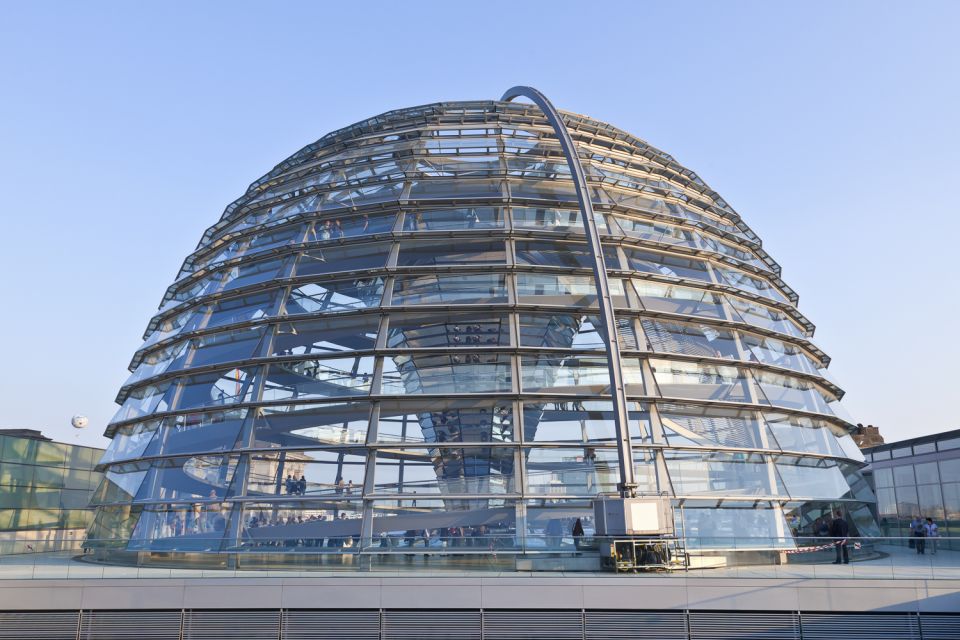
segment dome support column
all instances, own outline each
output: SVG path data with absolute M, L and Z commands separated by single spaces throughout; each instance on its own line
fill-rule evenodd
M 617 447 L 621 482 L 618 486 L 621 498 L 634 497 L 637 487 L 634 473 L 629 426 L 629 418 L 618 339 L 617 328 L 604 258 L 586 178 L 573 141 L 558 112 L 549 100 L 539 90 L 526 86 L 515 86 L 505 92 L 500 100 L 509 101 L 518 97 L 525 97 L 539 107 L 555 131 L 566 159 L 575 187 L 588 246 L 590 251 L 601 319 L 604 329 L 615 426 L 617 434 Z

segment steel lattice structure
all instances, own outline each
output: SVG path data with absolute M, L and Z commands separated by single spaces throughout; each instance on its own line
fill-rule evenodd
M 290 558 L 416 553 L 462 558 L 495 550 L 505 556 L 577 553 L 570 527 L 578 517 L 590 532 L 591 501 L 600 494 L 667 494 L 675 503 L 678 531 L 698 544 L 722 546 L 729 537 L 766 549 L 783 548 L 840 505 L 861 535 L 874 533 L 870 493 L 858 472 L 862 458 L 848 434 L 852 426 L 838 404 L 843 392 L 824 374 L 829 358 L 809 340 L 814 330 L 759 239 L 719 195 L 669 155 L 603 122 L 555 110 L 539 92 L 519 86 L 503 97 L 527 96 L 537 104 L 494 101 L 441 103 L 392 111 L 329 134 L 277 165 L 228 208 L 183 264 L 137 350 L 106 435 L 112 438 L 89 545 L 111 560 L 142 552 L 184 553 L 187 560 L 222 551 Z

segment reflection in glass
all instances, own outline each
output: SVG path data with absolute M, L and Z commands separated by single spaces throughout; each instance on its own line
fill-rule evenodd
M 506 302 L 507 297 L 505 281 L 505 276 L 501 274 L 461 274 L 455 275 L 439 274 L 419 276 L 398 276 L 395 280 L 393 295 L 393 306 L 402 306 L 424 304 L 436 304 L 457 303 L 476 304 Z
M 262 399 L 271 401 L 286 400 L 302 400 L 342 396 L 365 395 L 369 393 L 373 375 L 374 357 L 345 357 L 319 360 L 306 360 L 287 362 L 278 362 L 270 365 L 265 378 Z
M 418 356 L 400 355 L 384 358 L 383 375 L 381 394 L 429 394 L 503 392 L 512 390 L 512 377 L 509 356 L 486 353 L 465 354 L 459 355 L 430 355 Z
M 745 372 L 739 367 L 704 363 L 662 360 L 650 360 L 653 373 L 661 394 L 666 397 L 742 402 L 750 402 L 749 380 Z
M 377 440 L 381 442 L 442 443 L 465 442 L 511 442 L 516 439 L 512 406 L 509 402 L 490 400 L 439 399 L 430 401 L 383 401 L 380 405 Z

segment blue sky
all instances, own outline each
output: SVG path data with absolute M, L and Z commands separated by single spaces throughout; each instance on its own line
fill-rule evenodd
M 285 157 L 329 131 L 389 109 L 443 100 L 495 98 L 515 83 L 537 86 L 560 107 L 613 123 L 671 153 L 723 195 L 760 236 L 800 298 L 800 308 L 818 327 L 816 342 L 834 358 L 830 370 L 848 392 L 844 404 L 863 422 L 879 425 L 889 440 L 960 427 L 953 409 L 959 338 L 958 204 L 952 192 L 960 164 L 960 49 L 954 28 L 960 23 L 960 2 L 491 2 L 477 3 L 165 2 L 6 2 L 0 27 L 0 214 L 3 232 L 0 328 L 5 341 L 0 372 L 0 427 L 38 427 L 57 439 L 104 445 L 102 434 L 129 360 L 160 298 L 202 233 L 249 184 Z M 77 435 L 68 426 L 73 413 L 89 415 L 92 426 Z

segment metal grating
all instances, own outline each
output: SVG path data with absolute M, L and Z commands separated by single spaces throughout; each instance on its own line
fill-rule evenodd
M 0 639 L 7 640 L 74 640 L 77 635 L 77 631 L 80 615 L 78 611 L 39 611 L 37 612 L 0 612 Z
M 178 611 L 81 611 L 80 640 L 139 640 L 143 639 L 170 640 L 179 640 L 182 612 Z
M 919 622 L 923 640 L 960 640 L 960 614 L 942 614 L 927 613 L 919 615 Z
M 380 612 L 376 610 L 284 610 L 283 614 L 281 639 L 286 640 L 380 640 Z
M 483 612 L 483 640 L 583 640 L 583 617 L 581 611 L 554 611 L 495 610 Z
M 685 612 L 680 611 L 585 611 L 585 640 L 687 640 Z
M 689 614 L 690 640 L 800 640 L 799 616 L 792 612 L 742 612 L 696 611 Z
M 435 610 L 431 611 L 415 610 L 389 610 L 383 612 L 383 640 L 481 640 L 481 613 L 477 611 L 455 610 Z
M 207 611 L 187 610 L 184 615 L 182 640 L 234 640 L 239 637 L 248 640 L 277 640 L 280 636 L 280 610 L 225 610 Z
M 921 638 L 917 614 L 874 614 L 852 613 L 823 614 L 803 613 L 801 617 L 802 640 L 836 640 L 840 637 L 844 640 L 917 640 Z

